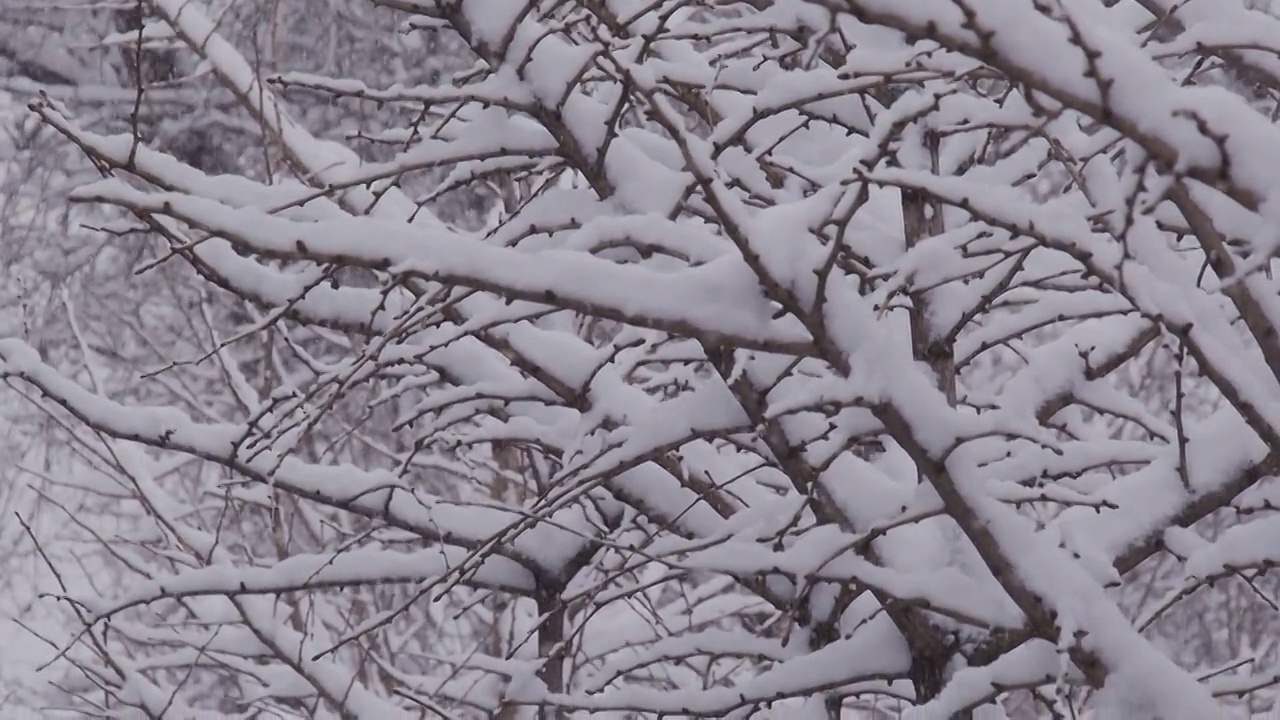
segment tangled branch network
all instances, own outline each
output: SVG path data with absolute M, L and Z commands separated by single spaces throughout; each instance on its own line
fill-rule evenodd
M 1268 709 L 1279 676 L 1271 569 L 1280 558 L 1280 286 L 1271 273 L 1280 231 L 1280 19 L 1243 0 L 350 0 L 352 17 L 395 17 L 381 41 L 386 83 L 264 65 L 219 19 L 243 4 L 145 0 L 136 29 L 113 38 L 138 58 L 164 44 L 180 72 L 166 87 L 138 87 L 131 128 L 109 131 L 79 119 L 75 101 L 44 90 L 30 108 L 100 173 L 71 192 L 74 208 L 119 246 L 152 248 L 140 277 L 166 272 L 185 299 L 155 311 L 188 334 L 147 339 L 154 368 L 127 378 L 80 324 L 55 359 L 17 338 L 0 341 L 0 375 L 55 420 L 84 461 L 71 486 L 110 498 L 114 522 L 82 521 L 111 579 L 86 585 L 64 564 L 49 595 L 71 622 L 50 667 L 77 677 L 58 701 L 89 713 L 184 717 L 203 710 L 277 717 L 1076 717 L 1201 720 Z M 185 84 L 201 84 L 256 142 L 215 171 L 148 138 L 139 117 Z M 384 48 L 432 46 L 451 59 L 434 77 L 417 77 Z M 310 108 L 345 107 L 342 122 L 321 128 Z

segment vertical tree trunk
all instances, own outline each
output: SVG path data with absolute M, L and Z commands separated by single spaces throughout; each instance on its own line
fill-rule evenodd
M 925 363 L 935 372 L 940 388 L 953 406 L 957 402 L 954 351 L 947 339 L 938 336 L 930 322 L 930 307 L 926 291 L 912 292 L 911 329 L 914 358 Z M 928 238 L 942 234 L 945 230 L 942 208 L 938 203 L 930 201 L 913 191 L 904 191 L 902 196 L 904 231 L 907 248 L 912 248 Z M 931 163 L 931 172 L 939 172 L 939 141 L 936 134 L 928 133 L 925 140 Z
M 939 387 L 953 406 L 957 403 L 954 351 L 948 339 L 940 336 L 930 321 L 930 305 L 927 291 L 912 291 L 911 296 L 910 326 L 913 355 L 916 360 L 926 363 L 935 374 Z M 902 191 L 902 207 L 905 242 L 908 250 L 929 238 L 942 234 L 945 229 L 941 206 L 916 192 Z M 948 650 L 932 656 L 921 656 L 918 652 L 913 659 L 912 679 L 918 702 L 925 702 L 937 696 L 945 686 L 947 666 L 954 654 Z M 930 171 L 936 174 L 939 170 L 939 139 L 935 133 L 926 133 L 925 142 L 930 161 Z M 968 720 L 973 717 L 971 711 L 954 716 L 960 720 Z

